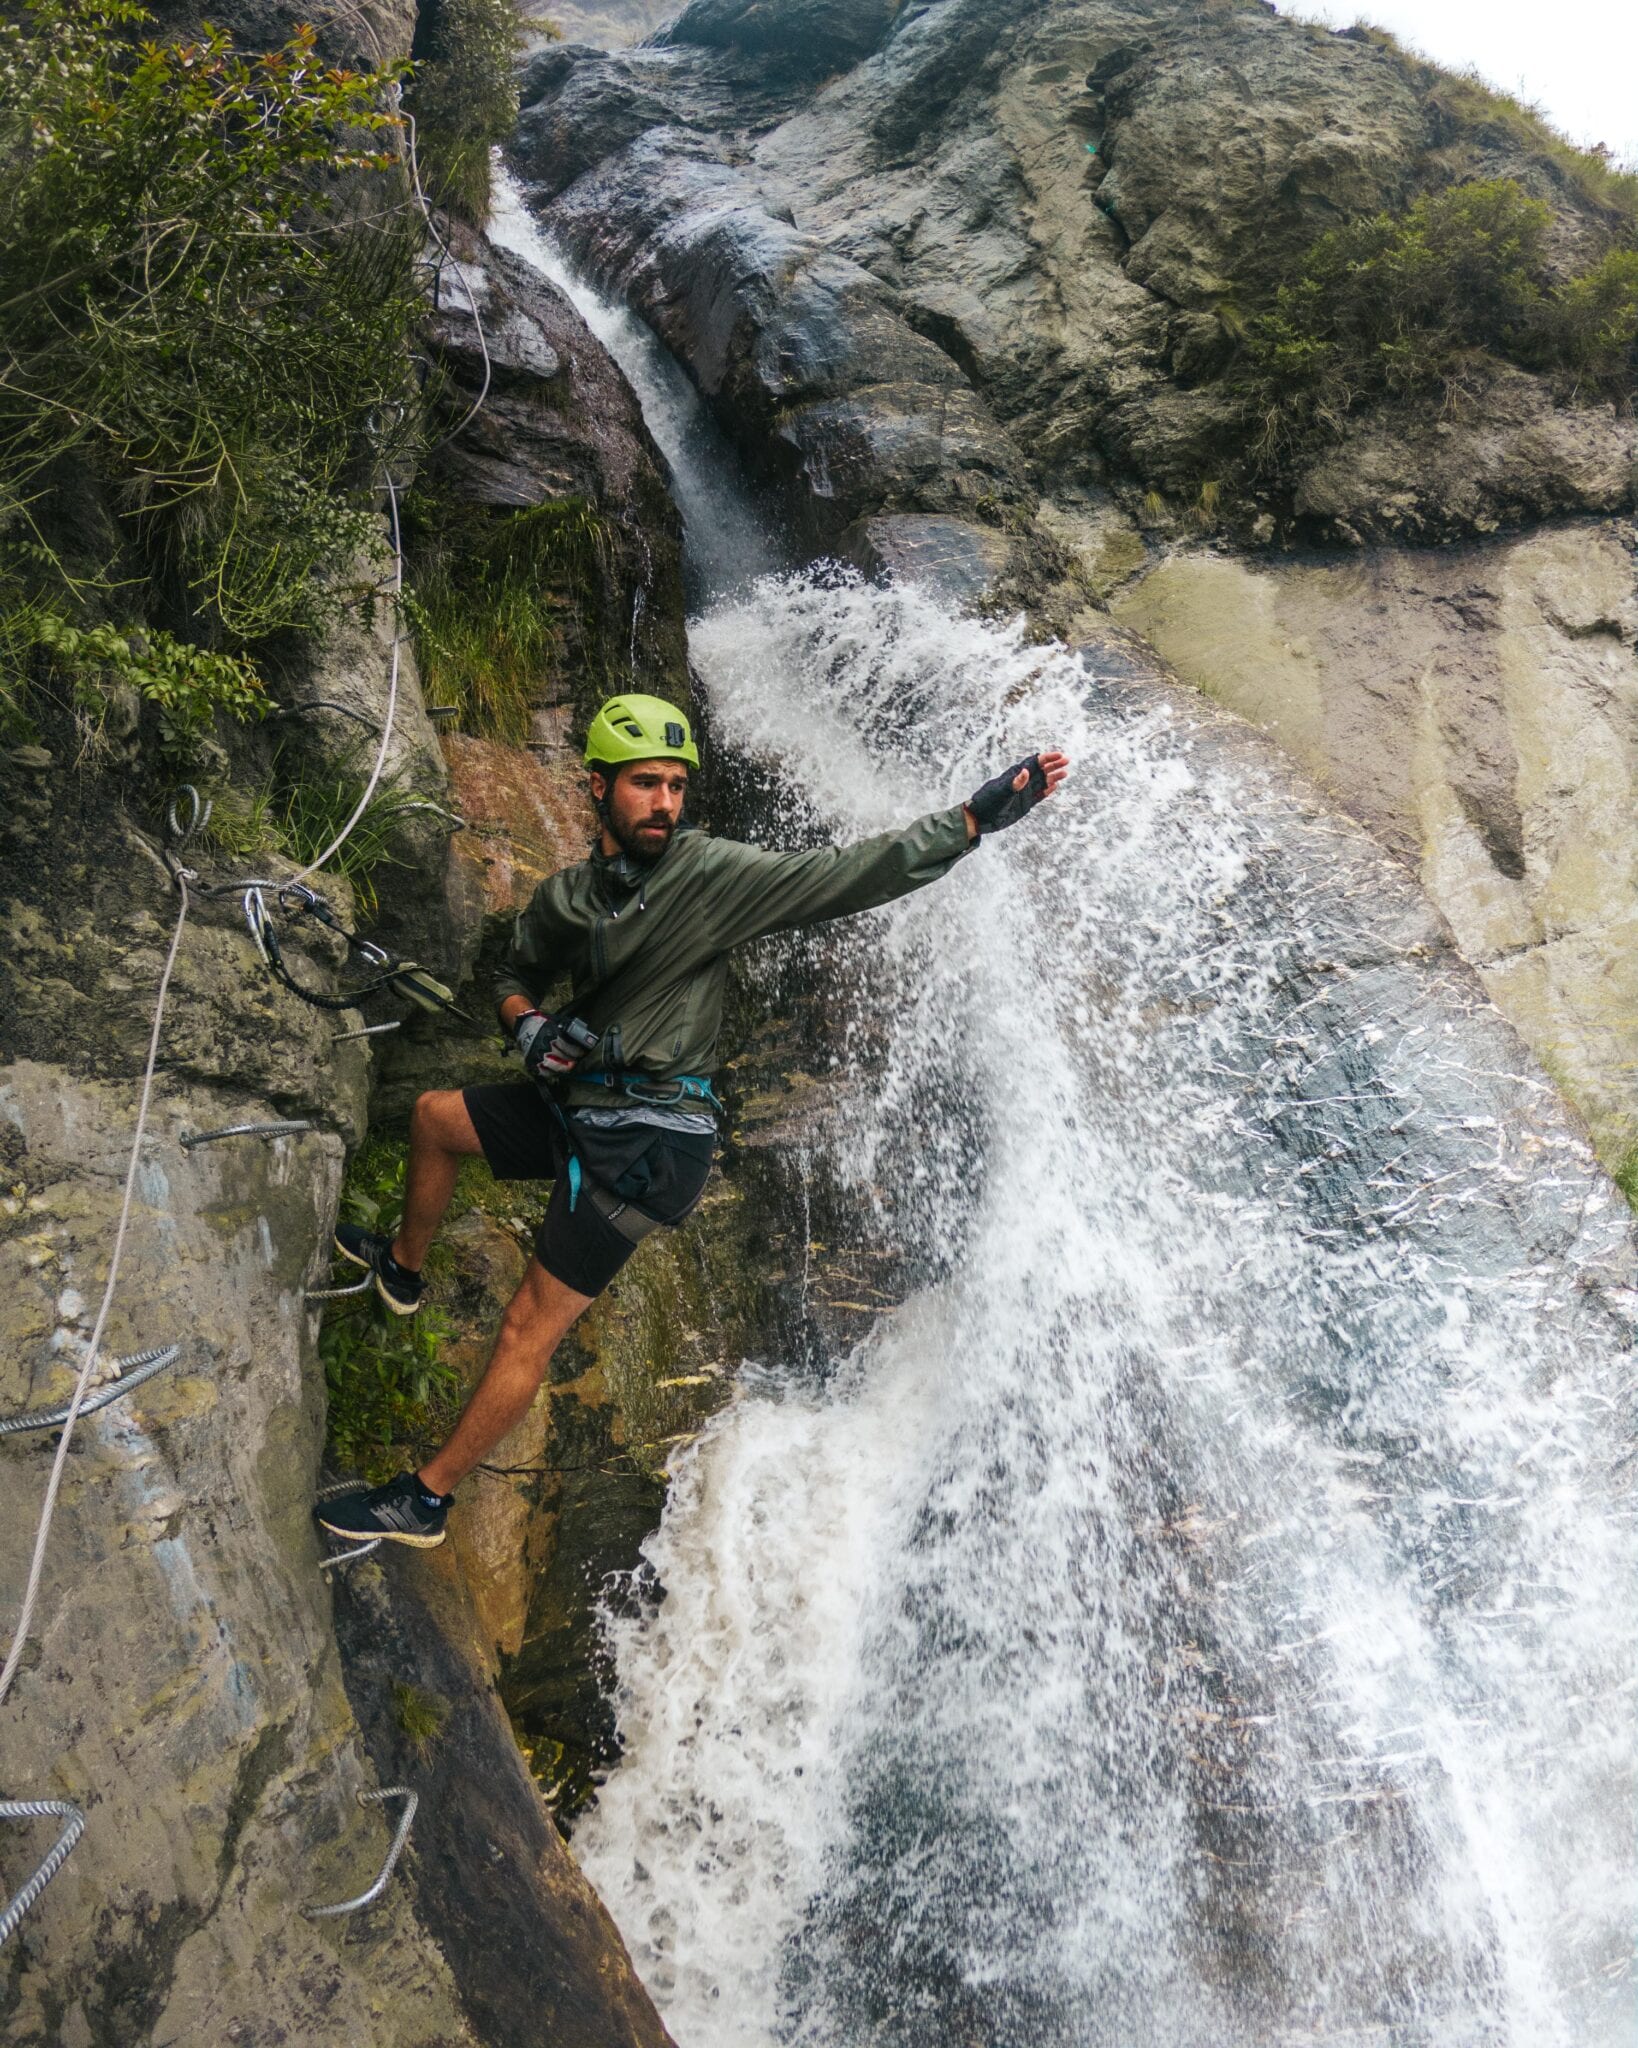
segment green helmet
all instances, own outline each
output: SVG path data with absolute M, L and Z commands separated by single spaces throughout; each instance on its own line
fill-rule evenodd
M 624 763 L 659 758 L 676 758 L 698 768 L 699 757 L 686 716 L 675 706 L 651 695 L 629 694 L 608 699 L 599 710 L 588 731 L 584 760 L 588 767 L 616 767 Z

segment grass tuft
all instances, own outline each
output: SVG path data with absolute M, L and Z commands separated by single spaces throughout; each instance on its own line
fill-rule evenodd
M 447 501 L 428 493 L 410 500 L 405 525 L 411 581 L 405 606 L 416 633 L 417 656 L 428 703 L 459 705 L 467 730 L 516 746 L 530 738 L 532 706 L 546 700 L 563 655 L 565 616 L 606 574 L 608 547 L 603 522 L 582 498 L 556 499 L 525 510 L 499 513 Z
M 452 1706 L 448 1698 L 405 1681 L 394 1680 L 391 1687 L 392 1713 L 395 1724 L 423 1760 L 441 1736 L 451 1716 Z

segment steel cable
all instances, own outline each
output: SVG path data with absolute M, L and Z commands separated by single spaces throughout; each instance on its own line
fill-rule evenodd
M 34 1873 L 14 1895 L 0 1914 L 0 1948 L 5 1945 L 34 1903 L 70 1855 L 84 1830 L 85 1820 L 82 1811 L 69 1802 L 56 1800 L 18 1801 L 0 1801 L 0 1820 L 22 1820 L 38 1818 L 59 1818 L 64 1823 L 58 1840 Z
M 291 1119 L 259 1123 L 246 1123 L 182 1136 L 178 1142 L 184 1150 L 226 1139 L 247 1136 L 274 1138 L 315 1130 L 315 1126 L 309 1119 Z
M 175 1361 L 180 1352 L 180 1345 L 173 1343 L 116 1360 L 113 1370 L 117 1376 L 86 1396 L 78 1408 L 81 1415 L 93 1413 L 155 1376 Z M 71 1403 L 53 1409 L 0 1418 L 0 1436 L 25 1433 L 57 1426 L 68 1419 Z

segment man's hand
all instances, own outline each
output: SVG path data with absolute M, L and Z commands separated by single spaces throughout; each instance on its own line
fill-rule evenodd
M 1060 752 L 1050 751 L 1029 757 L 984 783 L 964 804 L 969 840 L 979 837 L 983 832 L 1005 829 L 1057 790 L 1068 774 L 1068 757 Z
M 560 1079 L 571 1072 L 596 1040 L 595 1035 L 576 1019 L 554 1017 L 531 1009 L 517 1019 L 515 1038 L 525 1069 L 533 1079 Z

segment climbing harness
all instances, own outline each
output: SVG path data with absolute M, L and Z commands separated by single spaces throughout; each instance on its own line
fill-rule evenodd
M 655 1230 L 662 1227 L 660 1219 L 650 1216 L 595 1182 L 590 1184 L 588 1198 L 591 1204 L 617 1232 L 633 1245 L 639 1244 Z
M 201 1133 L 183 1135 L 179 1141 L 184 1150 L 191 1150 L 199 1146 L 227 1139 L 249 1136 L 272 1138 L 313 1130 L 317 1127 L 308 1118 L 256 1123 L 247 1123 L 215 1129 Z
M 359 1793 L 358 1801 L 361 1806 L 384 1803 L 393 1799 L 402 1799 L 404 1803 L 393 1840 L 379 1874 L 365 1891 L 352 1899 L 329 1906 L 303 1908 L 304 1917 L 313 1920 L 349 1915 L 370 1906 L 382 1895 L 403 1852 L 418 1805 L 418 1793 L 406 1786 L 396 1785 Z
M 168 1367 L 179 1355 L 181 1345 L 172 1343 L 115 1360 L 111 1370 L 116 1377 L 80 1401 L 77 1412 L 80 1416 L 96 1412 Z M 24 1433 L 59 1426 L 69 1419 L 72 1402 L 53 1409 L 0 1418 L 0 1436 Z
M 63 1824 L 58 1840 L 33 1874 L 13 1896 L 0 1914 L 0 1948 L 8 1941 L 34 1903 L 73 1851 L 85 1827 L 84 1815 L 79 1808 L 66 1801 L 39 1800 L 35 1801 L 0 1801 L 0 1820 L 59 1819 Z
M 598 1070 L 587 1072 L 575 1070 L 573 1080 L 606 1088 L 646 1107 L 676 1107 L 686 1101 L 697 1101 L 725 1114 L 725 1107 L 715 1093 L 707 1076 L 681 1076 L 663 1081 L 653 1081 L 631 1070 Z
M 249 933 L 271 975 L 284 987 L 315 1008 L 338 1011 L 353 1008 L 364 998 L 388 989 L 425 1010 L 448 1013 L 471 1025 L 475 1021 L 455 1004 L 451 990 L 416 964 L 346 930 L 322 895 L 299 881 L 276 886 L 276 902 L 287 915 L 302 910 L 343 939 L 349 949 L 378 971 L 374 979 L 333 996 L 305 987 L 289 972 L 263 890 L 269 885 L 254 882 L 244 889 L 243 908 Z

